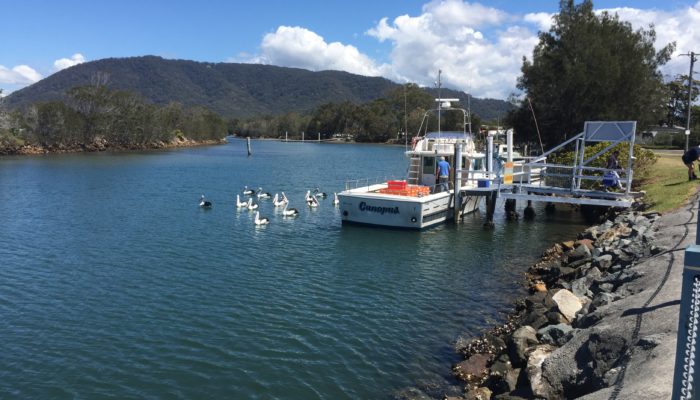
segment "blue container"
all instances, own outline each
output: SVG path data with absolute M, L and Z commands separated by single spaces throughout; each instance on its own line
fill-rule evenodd
M 490 187 L 490 183 L 492 183 L 488 180 L 485 180 L 481 179 L 483 180 L 478 180 L 478 187 L 483 188 Z

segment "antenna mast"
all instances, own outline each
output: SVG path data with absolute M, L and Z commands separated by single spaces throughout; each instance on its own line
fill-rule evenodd
M 440 136 L 441 132 L 441 102 L 442 104 L 441 95 L 441 69 L 439 69 L 437 85 L 438 87 L 438 100 L 439 98 L 438 105 L 438 136 Z
M 691 51 L 690 53 L 680 55 L 685 56 L 690 56 L 690 69 L 688 79 L 688 98 L 687 109 L 686 134 L 685 151 L 687 152 L 689 148 L 690 125 L 691 117 L 691 102 L 692 98 L 693 78 L 693 70 L 694 64 L 697 60 L 695 53 Z

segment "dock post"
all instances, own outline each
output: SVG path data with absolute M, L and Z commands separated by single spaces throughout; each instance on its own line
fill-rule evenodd
M 505 203 L 505 207 L 506 217 L 509 220 L 515 220 L 519 219 L 519 216 L 516 210 L 516 200 L 514 199 L 506 199 Z
M 528 203 L 525 209 L 524 210 L 524 217 L 527 219 L 533 219 L 535 216 L 535 212 L 533 207 L 532 206 L 532 201 L 528 199 Z
M 490 227 L 488 228 L 494 227 L 493 217 L 495 212 L 495 206 L 498 194 L 495 190 L 490 192 L 486 195 L 487 211 L 487 220 L 484 224 L 484 227 Z
M 252 154 L 251 141 L 250 137 L 247 137 L 247 150 L 248 156 L 251 156 Z
M 454 211 L 454 222 L 456 223 L 460 222 L 461 216 L 461 180 L 462 158 L 462 143 L 456 143 L 454 150 L 454 158 L 453 162 L 454 180 L 453 190 L 454 196 L 453 195 L 454 201 L 453 207 Z

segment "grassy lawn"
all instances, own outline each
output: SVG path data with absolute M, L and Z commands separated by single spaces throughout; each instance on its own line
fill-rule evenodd
M 681 160 L 680 154 L 661 154 L 657 153 L 658 159 L 652 170 L 651 176 L 641 182 L 641 190 L 646 191 L 646 201 L 652 205 L 651 209 L 661 212 L 669 211 L 677 208 L 684 204 L 696 191 L 700 180 L 692 181 L 688 181 L 687 173 L 687 169 Z M 696 175 L 698 173 L 696 164 Z

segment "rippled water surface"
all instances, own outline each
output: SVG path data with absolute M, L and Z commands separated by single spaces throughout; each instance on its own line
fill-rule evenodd
M 406 160 L 400 147 L 305 143 L 253 142 L 254 156 L 246 158 L 244 141 L 233 140 L 227 145 L 138 154 L 90 154 L 0 158 L 0 398 L 91 398 L 387 399 L 417 382 L 427 387 L 449 383 L 449 364 L 455 360 L 450 344 L 461 334 L 472 334 L 497 320 L 521 291 L 522 272 L 553 241 L 571 237 L 582 228 L 577 214 L 564 206 L 548 217 L 540 209 L 537 222 L 504 223 L 499 204 L 494 230 L 483 230 L 483 213 L 471 215 L 460 225 L 447 224 L 424 232 L 403 232 L 341 225 L 338 212 L 326 198 L 318 209 L 308 209 L 303 201 L 305 191 L 317 187 L 329 193 L 342 190 L 345 178 L 405 176 Z M 247 184 L 273 193 L 284 191 L 301 214 L 295 219 L 284 218 L 268 201 L 260 201 L 261 213 L 272 220 L 269 226 L 255 227 L 251 212 L 235 210 L 235 196 Z M 201 193 L 214 203 L 210 211 L 196 207 Z

